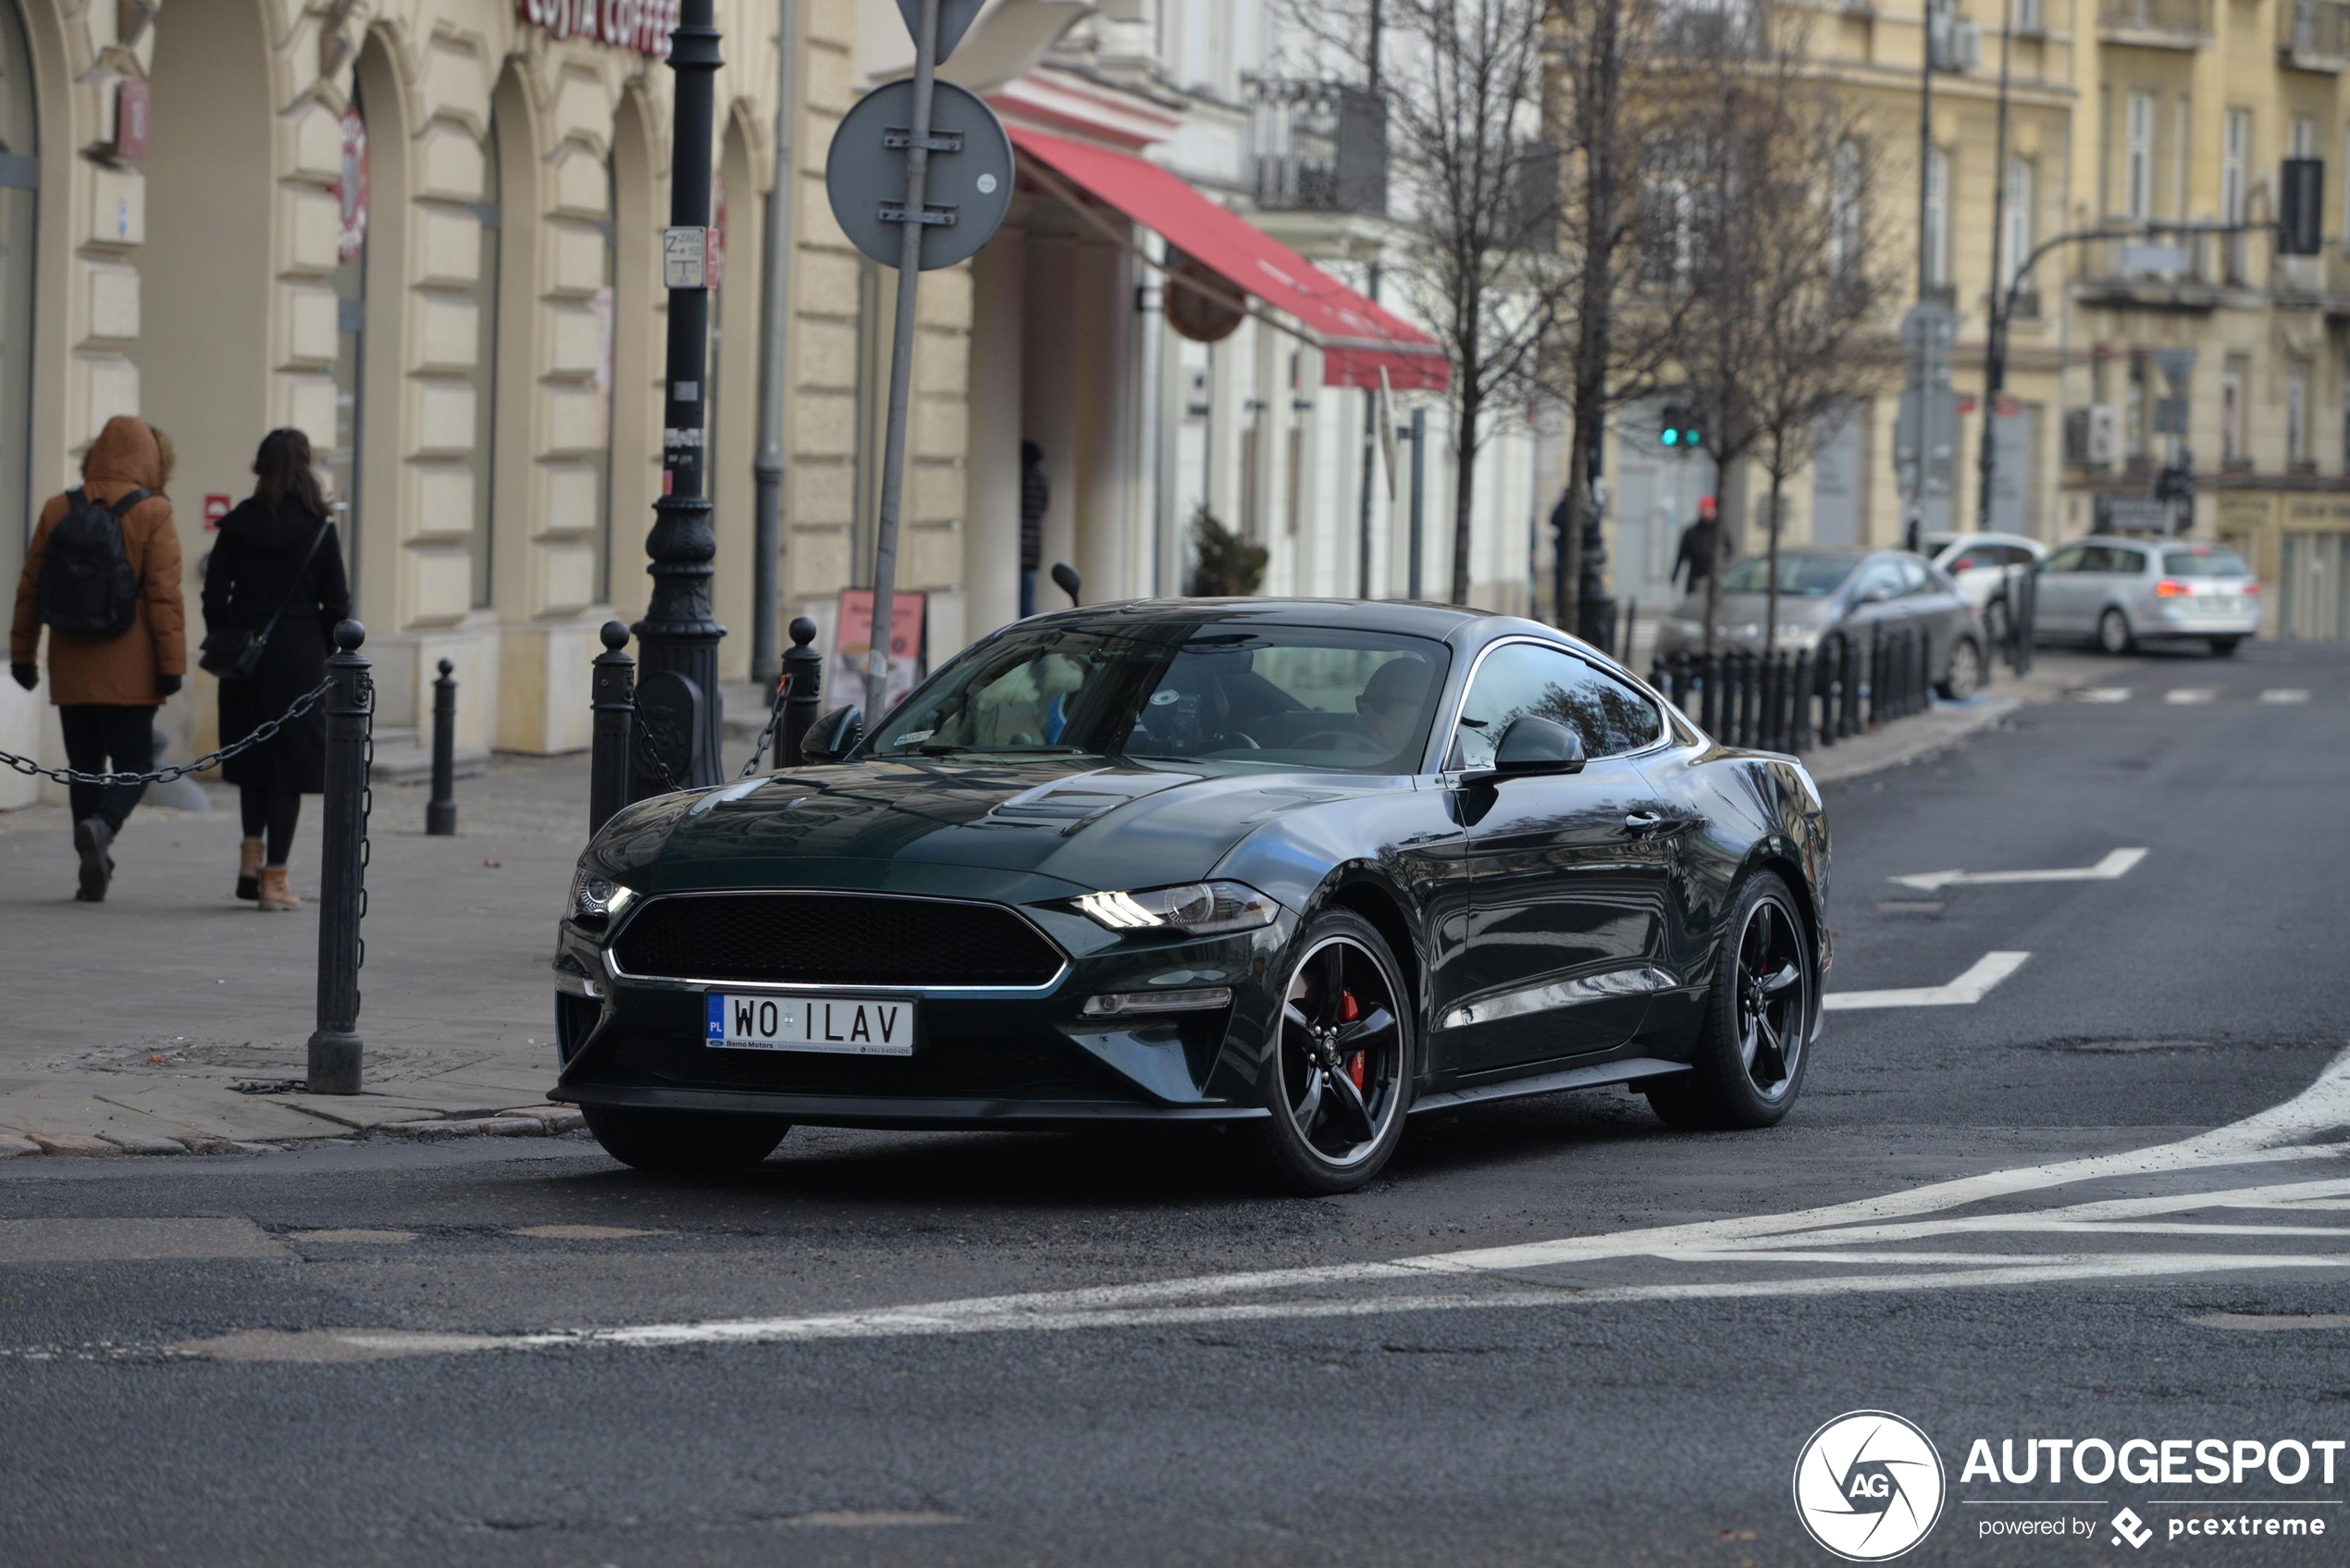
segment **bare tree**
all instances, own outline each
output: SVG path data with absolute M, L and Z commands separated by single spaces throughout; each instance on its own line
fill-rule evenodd
M 1286 0 L 1282 12 L 1307 38 L 1362 65 L 1385 110 L 1392 190 L 1400 195 L 1391 272 L 1450 355 L 1454 514 L 1450 598 L 1460 604 L 1468 597 L 1477 457 L 1503 414 L 1527 409 L 1540 393 L 1541 356 L 1563 315 L 1571 282 L 1559 260 L 1560 188 L 1557 155 L 1542 140 L 1545 39 L 1552 0 Z M 1367 50 L 1379 50 L 1379 68 L 1368 68 Z
M 1766 654 L 1775 648 L 1786 481 L 1811 462 L 1839 417 L 1884 379 L 1889 366 L 1879 309 L 1891 293 L 1875 204 L 1878 147 L 1853 104 L 1808 70 L 1800 17 L 1762 0 L 1738 10 L 1703 13 L 1684 36 L 1682 58 L 1698 111 L 1678 145 L 1678 179 L 1685 181 L 1688 308 L 1679 318 L 1680 361 L 1720 473 L 1750 453 L 1768 473 Z M 1705 644 L 1711 651 L 1718 616 L 1718 573 L 1709 577 Z

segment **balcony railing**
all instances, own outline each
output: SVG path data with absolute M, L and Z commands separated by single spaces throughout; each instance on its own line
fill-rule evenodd
M 2350 65 L 2350 5 L 2339 0 L 2294 0 L 2278 6 L 2279 53 L 2283 62 L 2297 68 L 2340 73 Z
M 1384 105 L 1377 96 L 1357 87 L 1329 82 L 1258 79 L 1250 83 L 1255 201 L 1263 209 L 1385 215 L 1387 208 L 1387 141 Z
M 2188 48 L 2198 47 L 2211 40 L 2213 0 L 2100 0 L 2099 25 L 2104 35 L 2128 42 Z

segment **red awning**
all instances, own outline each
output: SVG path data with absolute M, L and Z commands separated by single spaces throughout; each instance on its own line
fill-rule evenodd
M 1142 158 L 1016 126 L 1008 129 L 1018 150 L 1162 238 L 1233 285 L 1297 320 L 1323 347 L 1325 385 L 1377 388 L 1382 366 L 1395 390 L 1443 390 L 1449 384 L 1449 360 L 1434 339 L 1327 274 L 1242 217 L 1211 201 L 1177 175 Z

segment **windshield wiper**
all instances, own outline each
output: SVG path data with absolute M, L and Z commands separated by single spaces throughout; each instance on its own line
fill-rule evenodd
M 980 746 L 957 743 L 921 744 L 912 749 L 921 755 L 928 757 L 971 754 L 1023 756 L 1041 755 L 1075 755 L 1082 753 L 1084 748 L 1073 746 L 1019 747 L 1015 746 Z M 884 755 L 903 755 L 902 751 Z

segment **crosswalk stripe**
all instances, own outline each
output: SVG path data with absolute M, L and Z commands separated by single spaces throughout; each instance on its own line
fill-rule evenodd
M 2082 702 L 2112 704 L 2127 701 L 2133 694 L 2130 688 L 2121 687 L 2090 687 L 2074 692 L 2074 699 Z
M 2164 699 L 2167 703 L 2176 705 L 2206 704 L 2211 702 L 2217 695 L 2216 689 L 2208 687 L 2177 687 L 2166 691 Z
M 2305 703 L 2308 698 L 2307 690 L 2298 688 L 2270 688 L 2261 691 L 2258 699 L 2261 703 L 2270 705 L 2288 705 Z

